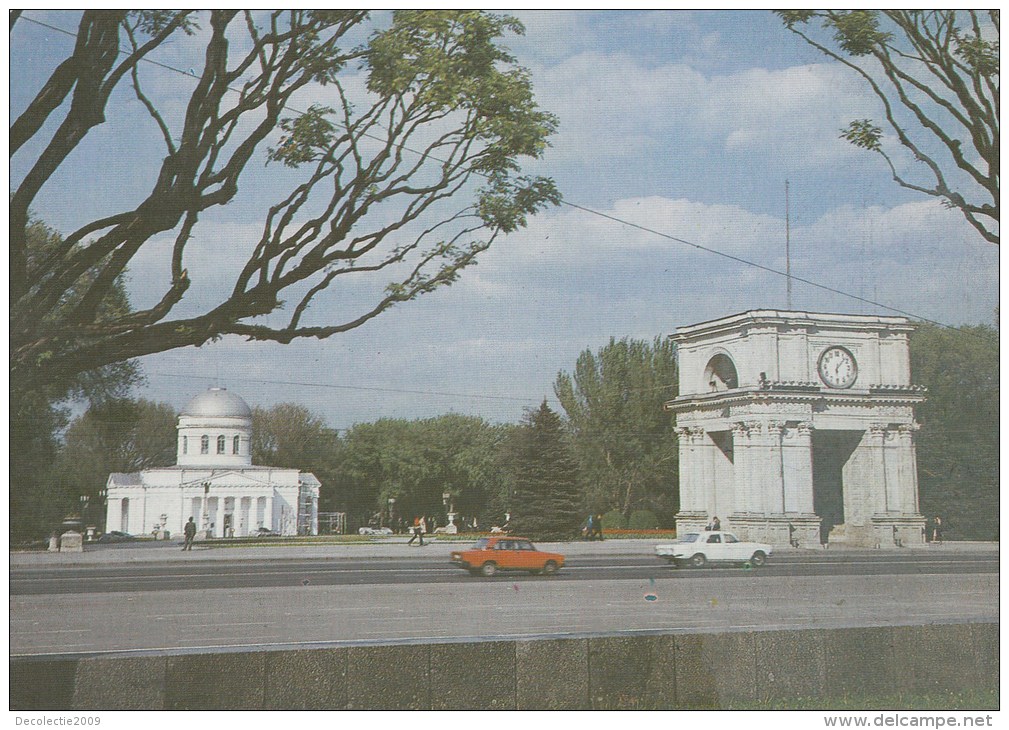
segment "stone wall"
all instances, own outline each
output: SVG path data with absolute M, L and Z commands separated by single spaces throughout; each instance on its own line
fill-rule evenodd
M 123 657 L 42 659 L 10 658 L 10 710 L 464 710 L 497 709 L 541 710 L 634 709 L 717 709 L 770 701 L 821 700 L 828 709 L 832 698 L 997 688 L 999 677 L 999 625 L 995 623 L 700 634 L 646 634 L 559 639 L 352 646 L 306 650 L 155 655 Z

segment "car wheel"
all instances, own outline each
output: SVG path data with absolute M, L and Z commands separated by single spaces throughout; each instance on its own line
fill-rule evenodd
M 546 562 L 541 572 L 542 575 L 552 575 L 556 573 L 558 569 L 557 563 L 551 560 Z
M 486 577 L 490 577 L 494 576 L 497 572 L 497 567 L 495 563 L 491 562 L 486 562 L 481 566 L 480 571 L 481 575 Z
M 765 565 L 767 558 L 764 552 L 760 551 L 756 551 L 751 558 L 750 563 L 754 567 L 759 567 Z
M 706 563 L 706 557 L 702 554 L 698 553 L 691 557 L 690 561 L 690 565 L 695 568 L 699 568 L 703 567 Z

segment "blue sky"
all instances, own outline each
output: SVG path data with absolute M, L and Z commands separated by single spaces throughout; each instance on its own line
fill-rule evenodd
M 896 186 L 882 161 L 841 141 L 838 131 L 854 118 L 879 116 L 879 104 L 851 72 L 827 60 L 792 34 L 771 13 L 732 11 L 521 11 L 527 35 L 505 41 L 532 76 L 539 104 L 561 119 L 551 150 L 527 170 L 554 177 L 567 202 L 771 268 L 784 270 L 785 180 L 790 180 L 792 270 L 797 276 L 923 317 L 950 324 L 993 322 L 998 301 L 998 255 L 954 211 Z M 666 336 L 680 326 L 753 308 L 785 308 L 783 278 L 576 208 L 564 205 L 535 217 L 527 228 L 501 240 L 453 286 L 399 307 L 358 330 L 326 340 L 279 345 L 227 338 L 221 342 L 149 356 L 141 361 L 149 382 L 136 395 L 180 406 L 216 379 L 257 406 L 289 401 L 304 403 L 338 429 L 384 417 L 418 418 L 456 411 L 510 423 L 551 394 L 557 371 L 572 369 L 579 352 L 604 346 L 609 338 Z M 156 130 L 133 102 L 109 118 L 43 191 L 34 212 L 63 231 L 142 196 L 158 163 Z M 210 242 L 230 241 L 237 248 L 258 233 L 263 201 L 283 194 L 283 172 L 251 164 L 242 196 L 198 228 L 189 261 L 195 302 L 211 301 L 224 273 Z M 11 38 L 11 113 L 16 115 L 73 40 L 20 21 Z M 890 314 L 887 310 L 795 282 L 792 307 L 806 310 Z M 145 86 L 171 113 L 188 88 L 186 78 L 152 67 L 144 69 Z M 136 260 L 128 283 L 137 305 L 166 277 L 154 254 Z M 196 39 L 162 48 L 154 58 L 183 69 L 198 66 Z M 73 13 L 29 11 L 28 15 L 67 29 L 76 28 Z M 341 302 L 336 291 L 314 311 L 320 321 Z M 21 175 L 30 152 L 11 161 L 13 183 Z

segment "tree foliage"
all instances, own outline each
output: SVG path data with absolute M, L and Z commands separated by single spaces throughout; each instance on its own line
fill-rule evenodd
M 579 466 L 579 483 L 591 510 L 600 513 L 617 509 L 627 518 L 637 509 L 649 510 L 670 518 L 677 510 L 677 482 L 678 454 L 672 419 L 663 409 L 663 404 L 676 395 L 677 377 L 675 346 L 667 339 L 658 337 L 652 342 L 630 339 L 612 340 L 596 353 L 585 349 L 578 358 L 573 375 L 561 371 L 555 382 L 554 390 L 565 412 Z
M 65 515 L 79 511 L 81 496 L 89 500 L 87 516 L 93 525 L 100 525 L 103 505 L 100 495 L 111 472 L 133 472 L 154 467 L 170 466 L 175 462 L 176 416 L 174 409 L 168 404 L 125 398 L 107 398 L 91 404 L 86 411 L 68 424 L 59 449 L 51 453 L 51 461 L 44 463 L 36 463 L 34 468 L 42 470 L 47 482 L 17 514 L 17 522 L 33 525 L 33 529 L 25 538 L 38 537 L 54 528 Z
M 10 513 L 12 526 L 11 539 L 26 539 L 46 533 L 80 495 L 69 494 L 61 485 L 60 476 L 53 471 L 60 448 L 59 438 L 69 422 L 70 413 L 65 403 L 72 400 L 97 406 L 126 397 L 133 386 L 141 381 L 140 371 L 134 361 L 114 363 L 79 373 L 60 383 L 33 384 L 12 370 L 9 383 Z M 33 262 L 44 260 L 51 252 L 64 244 L 62 236 L 40 221 L 32 218 L 25 231 L 27 257 Z M 104 320 L 121 316 L 131 308 L 121 277 L 113 282 L 97 316 Z M 85 285 L 84 281 L 64 292 L 56 307 L 65 311 L 80 301 Z
M 10 125 L 10 152 L 28 167 L 10 196 L 10 365 L 12 376 L 32 388 L 63 387 L 83 372 L 153 353 L 234 335 L 286 343 L 301 337 L 324 338 L 359 326 L 393 306 L 452 282 L 499 235 L 524 225 L 528 216 L 560 198 L 551 180 L 520 175 L 520 160 L 541 155 L 557 121 L 535 105 L 528 75 L 499 43 L 502 35 L 523 30 L 515 19 L 476 11 L 396 11 L 390 27 L 374 31 L 366 44 L 349 46 L 352 32 L 364 27 L 368 14 L 354 10 L 216 11 L 139 11 L 89 10 L 81 13 L 75 46 Z M 40 191 L 65 165 L 79 165 L 90 133 L 118 119 L 116 88 L 128 84 L 151 120 L 152 143 L 163 147 L 163 159 L 140 203 L 82 224 L 41 256 L 33 256 L 29 248 L 30 207 L 63 204 Z M 265 210 L 259 239 L 224 243 L 248 258 L 214 304 L 181 306 L 191 283 L 212 273 L 195 265 L 190 242 L 200 238 L 208 215 L 236 199 L 247 168 L 256 160 L 288 166 L 298 181 Z M 113 312 L 108 306 L 122 274 L 159 235 L 175 238 L 165 268 L 165 286 L 145 310 Z M 170 44 L 201 49 L 190 59 L 195 86 L 181 114 L 172 114 L 148 78 L 157 50 Z M 360 296 L 332 321 L 312 321 L 311 305 L 337 279 L 355 281 L 378 276 L 379 293 Z M 299 92 L 333 100 L 299 112 L 289 106 Z M 359 71 L 366 78 L 367 94 L 353 92 Z M 11 22 L 13 38 L 26 19 Z
M 911 371 L 915 382 L 928 387 L 927 401 L 917 408 L 917 419 L 922 424 L 917 439 L 917 454 L 921 511 L 929 518 L 940 514 L 948 525 L 949 536 L 964 539 L 997 539 L 999 530 L 999 357 L 998 331 L 986 326 L 970 326 L 952 329 L 921 323 L 911 339 Z
M 841 136 L 856 146 L 879 154 L 888 164 L 895 181 L 903 187 L 939 198 L 950 207 L 958 208 L 973 227 L 989 242 L 999 243 L 999 11 L 911 10 L 859 10 L 837 11 L 792 10 L 778 12 L 787 27 L 823 53 L 859 73 L 883 104 L 885 121 L 898 140 L 925 169 L 925 176 L 902 172 L 883 142 L 883 128 L 870 119 L 853 120 Z
M 502 488 L 502 478 L 498 465 L 498 453 L 506 428 L 492 425 L 479 418 L 453 414 L 424 420 L 382 419 L 373 423 L 356 425 L 343 437 L 337 491 L 341 507 L 361 518 L 388 509 L 388 499 L 394 498 L 396 515 L 408 520 L 415 516 L 428 515 L 444 520 L 443 494 L 448 493 L 457 512 L 467 517 L 478 517 L 482 523 Z
M 252 436 L 250 453 L 254 464 L 297 469 L 314 474 L 321 484 L 320 493 L 320 510 L 332 511 L 341 445 L 338 432 L 326 425 L 325 420 L 302 405 L 293 403 L 281 403 L 267 409 L 257 407 L 252 410 Z
M 507 447 L 512 479 L 511 510 L 511 524 L 516 532 L 535 539 L 552 540 L 563 540 L 575 537 L 584 519 L 582 497 L 577 485 L 577 463 L 572 453 L 561 418 L 549 408 L 545 401 L 539 408 L 528 412 L 519 428 L 515 429 Z

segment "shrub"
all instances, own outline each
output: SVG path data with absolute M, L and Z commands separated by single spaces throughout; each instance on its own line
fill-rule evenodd
M 628 529 L 656 529 L 659 525 L 657 516 L 649 510 L 638 510 L 631 513 L 627 525 Z
M 603 530 L 620 529 L 625 529 L 627 526 L 624 516 L 619 510 L 614 509 L 606 513 L 602 517 Z

